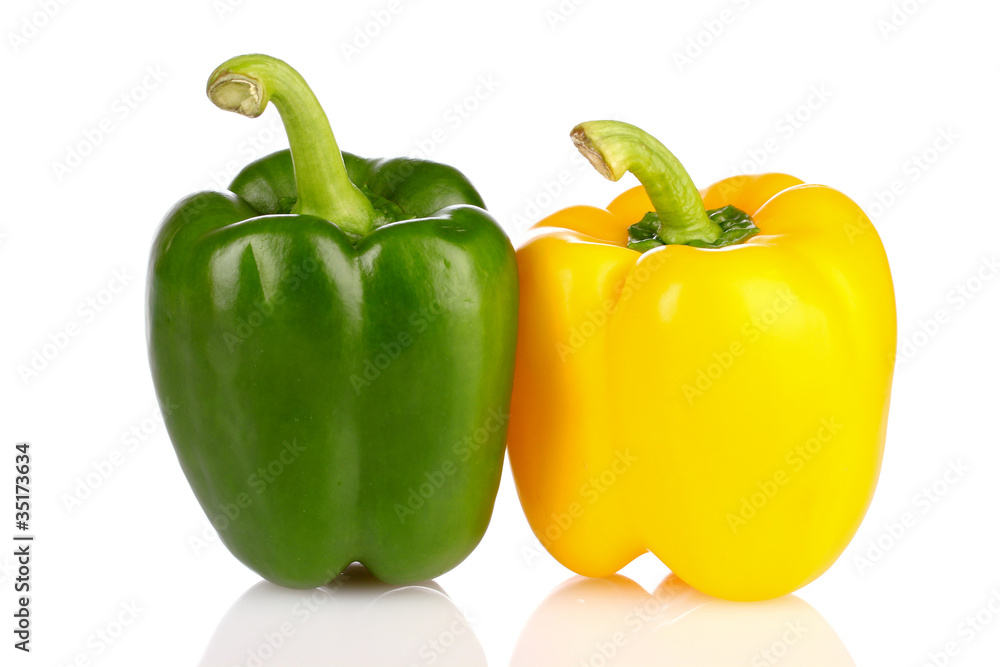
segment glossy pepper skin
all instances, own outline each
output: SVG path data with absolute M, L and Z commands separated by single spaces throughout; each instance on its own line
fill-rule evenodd
M 151 369 L 171 439 L 189 484 L 229 550 L 245 564 L 272 582 L 299 589 L 323 585 L 356 560 L 385 582 L 408 583 L 438 576 L 464 559 L 481 539 L 489 521 L 501 472 L 512 379 L 518 298 L 516 264 L 511 244 L 466 178 L 449 166 L 414 160 L 366 160 L 344 153 L 345 168 L 323 112 L 294 69 L 263 55 L 230 60 L 212 75 L 208 92 L 219 106 L 256 117 L 270 98 L 282 113 L 291 148 L 249 165 L 232 183 L 230 192 L 201 192 L 181 201 L 163 222 L 151 252 L 148 291 L 148 332 Z
M 586 155 L 613 180 L 631 169 L 644 185 L 623 193 L 606 209 L 574 206 L 545 219 L 517 252 L 521 283 L 520 330 L 508 448 L 520 499 L 535 534 L 557 560 L 580 575 L 609 576 L 648 549 L 688 584 L 717 597 L 755 601 L 790 593 L 816 578 L 834 562 L 857 530 L 873 495 L 882 458 L 896 339 L 894 296 L 886 255 L 875 230 L 858 205 L 836 190 L 777 173 L 728 178 L 699 193 L 679 164 L 661 144 L 632 126 L 605 121 L 581 125 L 573 136 Z M 743 242 L 716 249 L 667 242 L 643 253 L 628 248 L 628 228 L 655 208 L 661 220 L 677 220 L 674 231 L 702 227 L 704 211 L 730 205 L 748 213 L 760 231 Z

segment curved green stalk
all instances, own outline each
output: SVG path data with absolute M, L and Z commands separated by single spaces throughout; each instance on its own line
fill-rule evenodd
M 372 229 L 376 218 L 376 212 L 369 200 L 349 179 L 341 154 L 327 117 L 315 96 L 301 76 L 285 62 L 266 55 L 252 54 L 233 58 L 220 65 L 210 76 L 207 86 L 207 95 L 219 108 L 253 118 L 262 114 L 271 100 L 281 115 L 291 150 L 297 189 L 297 200 L 291 212 L 314 215 L 326 219 L 354 234 L 363 235 Z
M 578 125 L 571 131 L 571 137 L 578 149 L 602 175 L 616 182 L 627 172 L 633 173 L 644 187 L 659 218 L 656 236 L 665 244 L 713 244 L 722 234 L 722 228 L 707 215 L 701 196 L 690 177 L 675 156 L 660 142 L 644 131 L 632 125 L 617 121 L 590 121 Z

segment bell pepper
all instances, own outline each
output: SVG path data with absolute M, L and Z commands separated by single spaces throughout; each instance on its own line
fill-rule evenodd
M 230 552 L 266 579 L 288 587 L 307 588 L 327 583 L 356 560 L 386 583 L 407 583 L 435 577 L 461 562 L 480 541 L 490 518 L 502 468 L 513 370 L 518 291 L 514 248 L 466 177 L 449 166 L 413 159 L 368 160 L 340 152 L 324 111 L 300 75 L 280 60 L 251 54 L 227 61 L 210 76 L 207 95 L 220 108 L 256 118 L 271 100 L 282 117 L 291 148 L 252 163 L 233 180 L 229 192 L 201 192 L 184 199 L 167 215 L 156 237 L 150 259 L 147 313 L 151 371 L 171 440 L 190 486 Z
M 648 549 L 688 584 L 714 596 L 755 601 L 787 594 L 816 578 L 834 562 L 857 530 L 873 495 L 882 459 L 896 340 L 894 293 L 882 241 L 860 207 L 839 191 L 776 173 L 728 178 L 699 192 L 680 163 L 660 142 L 636 127 L 608 120 L 580 124 L 571 137 L 602 175 L 614 180 L 631 171 L 642 184 L 622 194 L 606 209 L 574 205 L 541 221 L 517 252 L 521 288 L 520 325 L 508 450 L 519 496 L 535 535 L 559 562 L 581 575 L 609 576 Z

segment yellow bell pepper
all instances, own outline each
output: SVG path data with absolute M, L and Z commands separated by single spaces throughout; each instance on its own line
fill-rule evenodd
M 541 221 L 517 253 L 521 287 L 519 335 L 508 450 L 519 496 L 534 533 L 553 556 L 572 571 L 589 576 L 608 576 L 648 550 L 690 585 L 714 596 L 737 600 L 765 600 L 794 591 L 822 574 L 840 556 L 859 526 L 874 493 L 883 453 L 896 340 L 894 295 L 887 259 L 878 235 L 861 208 L 840 192 L 780 173 L 731 177 L 699 192 L 676 158 L 653 137 L 624 122 L 596 121 L 575 127 L 572 139 L 600 172 L 614 181 L 630 170 L 643 185 L 624 192 L 605 209 L 574 205 Z

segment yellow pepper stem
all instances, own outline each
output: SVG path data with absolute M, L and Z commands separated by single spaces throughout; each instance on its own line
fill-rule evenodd
M 658 237 L 666 244 L 714 243 L 722 234 L 722 228 L 708 216 L 701 197 L 691 178 L 676 157 L 659 141 L 639 128 L 623 122 L 606 120 L 581 123 L 572 130 L 571 137 L 578 149 L 604 177 L 616 182 L 627 172 L 633 173 L 644 187 L 659 217 Z

